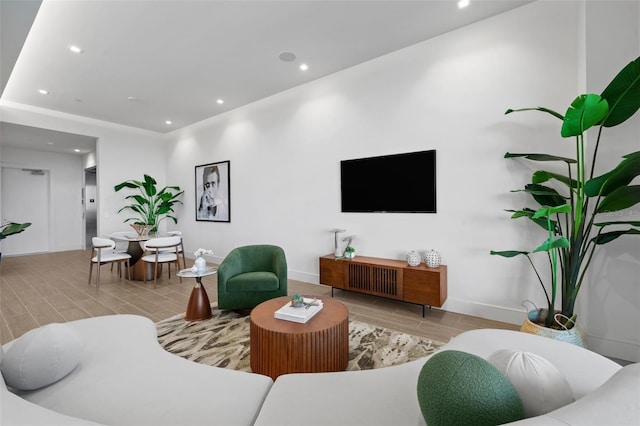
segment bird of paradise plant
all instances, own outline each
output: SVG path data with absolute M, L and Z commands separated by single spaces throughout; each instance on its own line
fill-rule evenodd
M 542 107 L 507 110 L 506 114 L 523 111 L 541 111 L 561 120 L 562 124 L 560 133 L 563 138 L 575 137 L 576 158 L 569 158 L 541 153 L 506 153 L 504 158 L 521 158 L 541 162 L 562 162 L 566 164 L 567 175 L 539 169 L 532 174 L 532 182 L 523 189 L 511 192 L 526 192 L 540 205 L 539 209 L 524 208 L 520 210 L 510 210 L 513 219 L 527 217 L 547 232 L 547 239 L 532 252 L 514 250 L 490 252 L 508 258 L 525 255 L 531 265 L 544 292 L 549 309 L 543 323 L 546 327 L 571 328 L 577 319 L 574 311 L 576 300 L 589 266 L 598 247 L 611 242 L 624 235 L 640 235 L 640 221 L 629 220 L 597 221 L 599 215 L 625 210 L 640 202 L 640 185 L 631 185 L 632 181 L 640 174 L 640 150 L 623 156 L 623 160 L 612 170 L 594 178 L 597 155 L 604 129 L 616 126 L 628 120 L 640 109 L 640 56 L 623 68 L 601 94 L 582 94 L 575 99 L 564 115 L 547 108 Z M 547 253 L 550 269 L 551 288 L 549 292 L 530 255 L 537 252 Z M 585 132 L 593 127 L 597 132 L 589 171 L 585 151 Z M 558 320 L 555 310 L 558 291 L 561 295 L 560 308 L 562 321 Z M 551 186 L 559 187 L 560 191 Z
M 152 226 L 152 231 L 157 230 L 157 227 L 161 220 L 168 218 L 177 224 L 177 218 L 170 213 L 174 212 L 173 208 L 175 204 L 182 203 L 179 198 L 183 193 L 178 186 L 166 186 L 159 190 L 157 188 L 157 181 L 152 177 L 145 174 L 144 181 L 132 180 L 124 181 L 113 188 L 117 192 L 124 188 L 137 189 L 140 193 L 128 195 L 124 198 L 133 202 L 121 208 L 118 213 L 124 210 L 131 210 L 136 213 L 139 217 L 131 217 L 124 220 L 124 222 L 134 221 L 135 224 Z

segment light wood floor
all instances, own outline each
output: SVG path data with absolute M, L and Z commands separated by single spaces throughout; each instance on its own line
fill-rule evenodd
M 194 283 L 193 279 L 183 279 L 182 285 L 174 274 L 169 279 L 165 270 L 155 289 L 152 282 L 119 280 L 116 271 L 111 272 L 108 265 L 102 266 L 100 287 L 95 288 L 95 274 L 92 285 L 88 285 L 90 251 L 69 251 L 55 253 L 14 257 L 3 257 L 0 263 L 0 343 L 5 343 L 20 336 L 29 330 L 53 322 L 63 322 L 90 317 L 115 314 L 136 314 L 148 317 L 155 322 L 184 312 Z M 423 319 L 421 306 L 349 292 L 335 290 L 334 297 L 347 306 L 353 319 L 445 342 L 463 331 L 480 328 L 495 328 L 518 329 L 517 326 L 434 309 L 428 310 Z M 330 287 L 289 280 L 289 293 L 331 297 Z M 202 279 L 212 303 L 217 300 L 216 279 L 215 275 Z

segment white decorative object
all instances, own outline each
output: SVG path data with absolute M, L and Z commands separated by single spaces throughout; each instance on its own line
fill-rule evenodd
M 440 266 L 441 262 L 441 255 L 436 251 L 432 249 L 425 253 L 424 261 L 427 266 L 432 268 L 436 268 Z
M 287 302 L 283 307 L 274 312 L 274 318 L 301 323 L 306 323 L 323 308 L 323 304 L 321 300 L 314 298 L 303 298 L 303 307 L 293 307 L 291 301 Z
M 407 261 L 409 266 L 417 266 L 421 263 L 421 259 L 419 253 L 413 250 L 407 254 Z
M 70 373 L 79 364 L 83 350 L 83 343 L 80 336 L 72 327 L 62 323 L 52 323 L 29 331 L 17 339 L 4 355 L 1 365 L 2 375 L 7 385 L 19 390 L 35 390 L 49 385 L 58 381 Z
M 198 248 L 194 253 L 196 257 L 195 261 L 194 262 L 194 267 L 198 270 L 196 271 L 201 273 L 205 271 L 206 269 L 206 261 L 202 255 L 206 254 L 210 255 L 214 253 L 210 250 L 207 250 L 202 248 Z
M 202 256 L 195 258 L 194 264 L 197 268 L 198 272 L 203 272 L 206 268 L 206 261 Z
M 486 360 L 500 370 L 507 378 L 515 388 L 521 399 L 523 405 L 525 417 L 532 417 L 541 415 L 571 403 L 575 400 L 571 387 L 562 373 L 548 360 L 533 353 L 509 349 L 503 349 L 492 353 Z
M 340 229 L 336 228 L 331 230 L 334 234 L 334 253 L 336 257 L 341 257 L 342 253 L 339 246 L 338 239 L 338 234 L 347 231 L 344 229 Z

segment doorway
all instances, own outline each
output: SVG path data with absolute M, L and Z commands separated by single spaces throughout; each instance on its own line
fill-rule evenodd
M 50 175 L 48 170 L 6 167 L 2 167 L 2 219 L 20 223 L 28 222 L 32 224 L 26 232 L 14 235 L 2 241 L 2 255 L 18 255 L 50 252 Z
M 92 238 L 97 236 L 97 198 L 96 167 L 93 167 L 85 169 L 85 181 L 83 193 L 83 199 L 85 226 L 85 249 L 88 249 L 92 247 Z

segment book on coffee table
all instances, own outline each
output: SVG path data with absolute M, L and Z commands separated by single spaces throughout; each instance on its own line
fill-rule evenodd
M 274 313 L 274 318 L 279 319 L 301 323 L 306 323 L 314 316 L 321 311 L 323 306 L 322 301 L 318 299 L 303 298 L 304 306 L 300 307 L 293 307 L 290 301 Z

